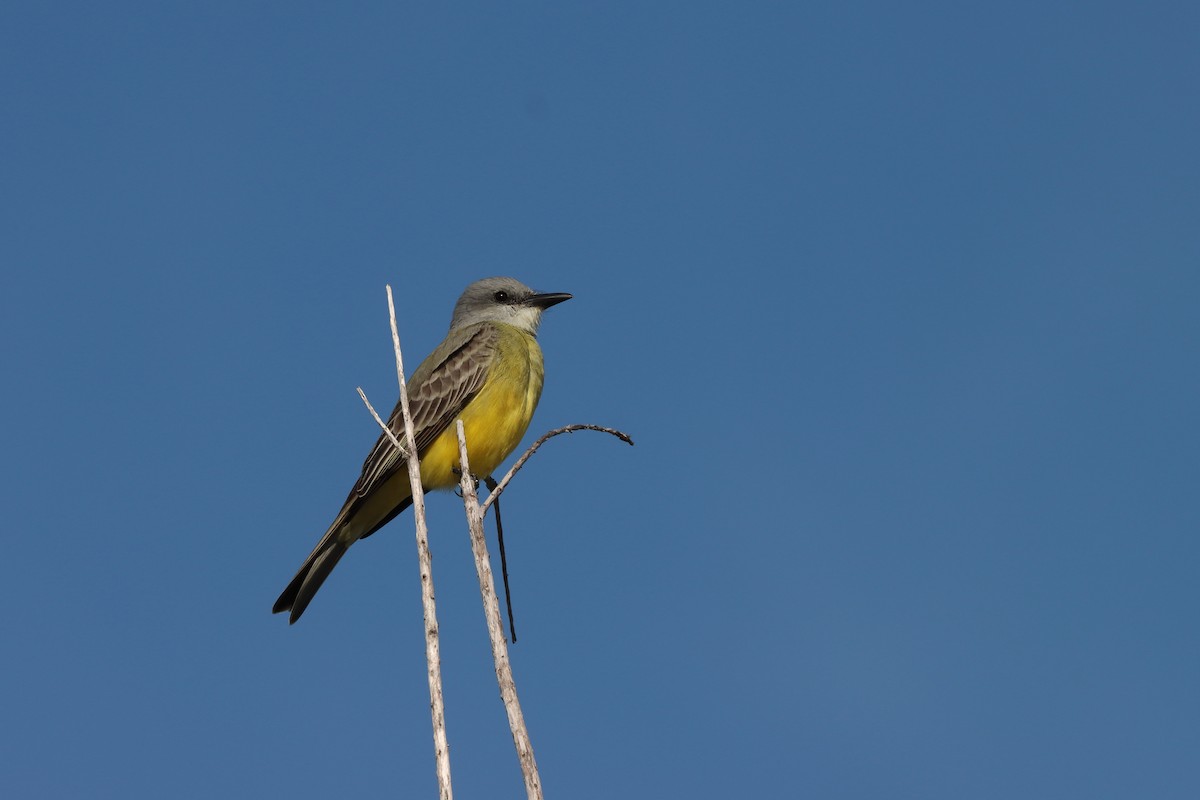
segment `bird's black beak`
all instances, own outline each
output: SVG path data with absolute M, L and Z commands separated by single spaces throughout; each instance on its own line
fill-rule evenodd
M 525 304 L 545 309 L 570 299 L 574 296 L 568 293 L 539 293 L 532 295 L 526 299 Z

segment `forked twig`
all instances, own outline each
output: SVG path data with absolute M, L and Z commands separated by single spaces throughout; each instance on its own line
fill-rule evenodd
M 500 615 L 498 601 L 483 528 L 484 508 L 479 504 L 476 491 L 476 479 L 471 476 L 463 421 L 458 419 L 456 425 L 460 456 L 461 485 L 486 619 L 500 692 L 507 714 L 529 800 L 542 800 L 543 794 L 531 743 L 517 696 Z
M 524 464 L 543 443 L 554 436 L 579 430 L 594 430 L 611 434 L 632 446 L 634 442 L 630 436 L 621 431 L 603 426 L 584 424 L 573 424 L 547 432 L 541 437 L 523 454 L 499 483 L 489 476 L 485 480 L 490 494 L 482 506 L 484 514 L 494 502 L 498 542 L 501 559 L 502 573 L 511 639 L 514 644 L 517 640 L 514 617 L 512 607 L 502 524 L 500 510 L 499 497 L 504 488 Z
M 488 506 L 496 502 L 507 484 L 543 442 L 557 435 L 578 430 L 593 430 L 609 433 L 632 445 L 633 441 L 628 435 L 614 429 L 594 425 L 576 424 L 553 430 L 540 437 L 522 456 L 499 483 L 489 480 L 490 493 L 486 502 L 480 504 L 477 497 L 476 479 L 471 475 L 463 421 L 458 419 L 456 425 L 460 456 L 461 489 L 467 516 L 488 631 L 491 642 L 496 674 L 522 771 L 529 800 L 543 800 L 542 788 L 531 743 L 517 696 L 499 609 L 499 604 L 484 533 L 483 522 Z

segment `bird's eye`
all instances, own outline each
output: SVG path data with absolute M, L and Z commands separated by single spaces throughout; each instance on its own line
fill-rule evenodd
M 505 303 L 509 301 L 509 296 L 507 292 L 502 290 L 494 293 L 493 297 L 495 301 L 501 303 Z

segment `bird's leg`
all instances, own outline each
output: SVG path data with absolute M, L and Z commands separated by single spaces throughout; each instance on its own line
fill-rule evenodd
M 462 468 L 457 466 L 451 468 L 453 474 L 457 476 L 461 479 L 462 475 Z M 477 489 L 480 482 L 480 478 L 472 473 L 471 478 Z M 460 488 L 454 490 L 456 496 L 462 498 L 462 490 Z M 490 477 L 486 479 L 491 481 Z

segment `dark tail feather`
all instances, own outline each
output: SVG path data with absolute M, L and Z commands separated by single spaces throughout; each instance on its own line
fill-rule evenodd
M 296 623 L 334 567 L 346 552 L 349 545 L 338 540 L 344 522 L 353 513 L 355 508 L 351 501 L 355 498 L 353 494 L 298 572 L 274 604 L 273 613 L 290 612 L 290 623 Z M 364 539 L 373 534 L 411 505 L 412 501 L 410 496 L 358 538 Z
M 334 567 L 348 549 L 348 545 L 333 539 L 324 548 L 320 548 L 312 554 L 274 604 L 273 613 L 290 611 L 289 624 L 296 623 Z

